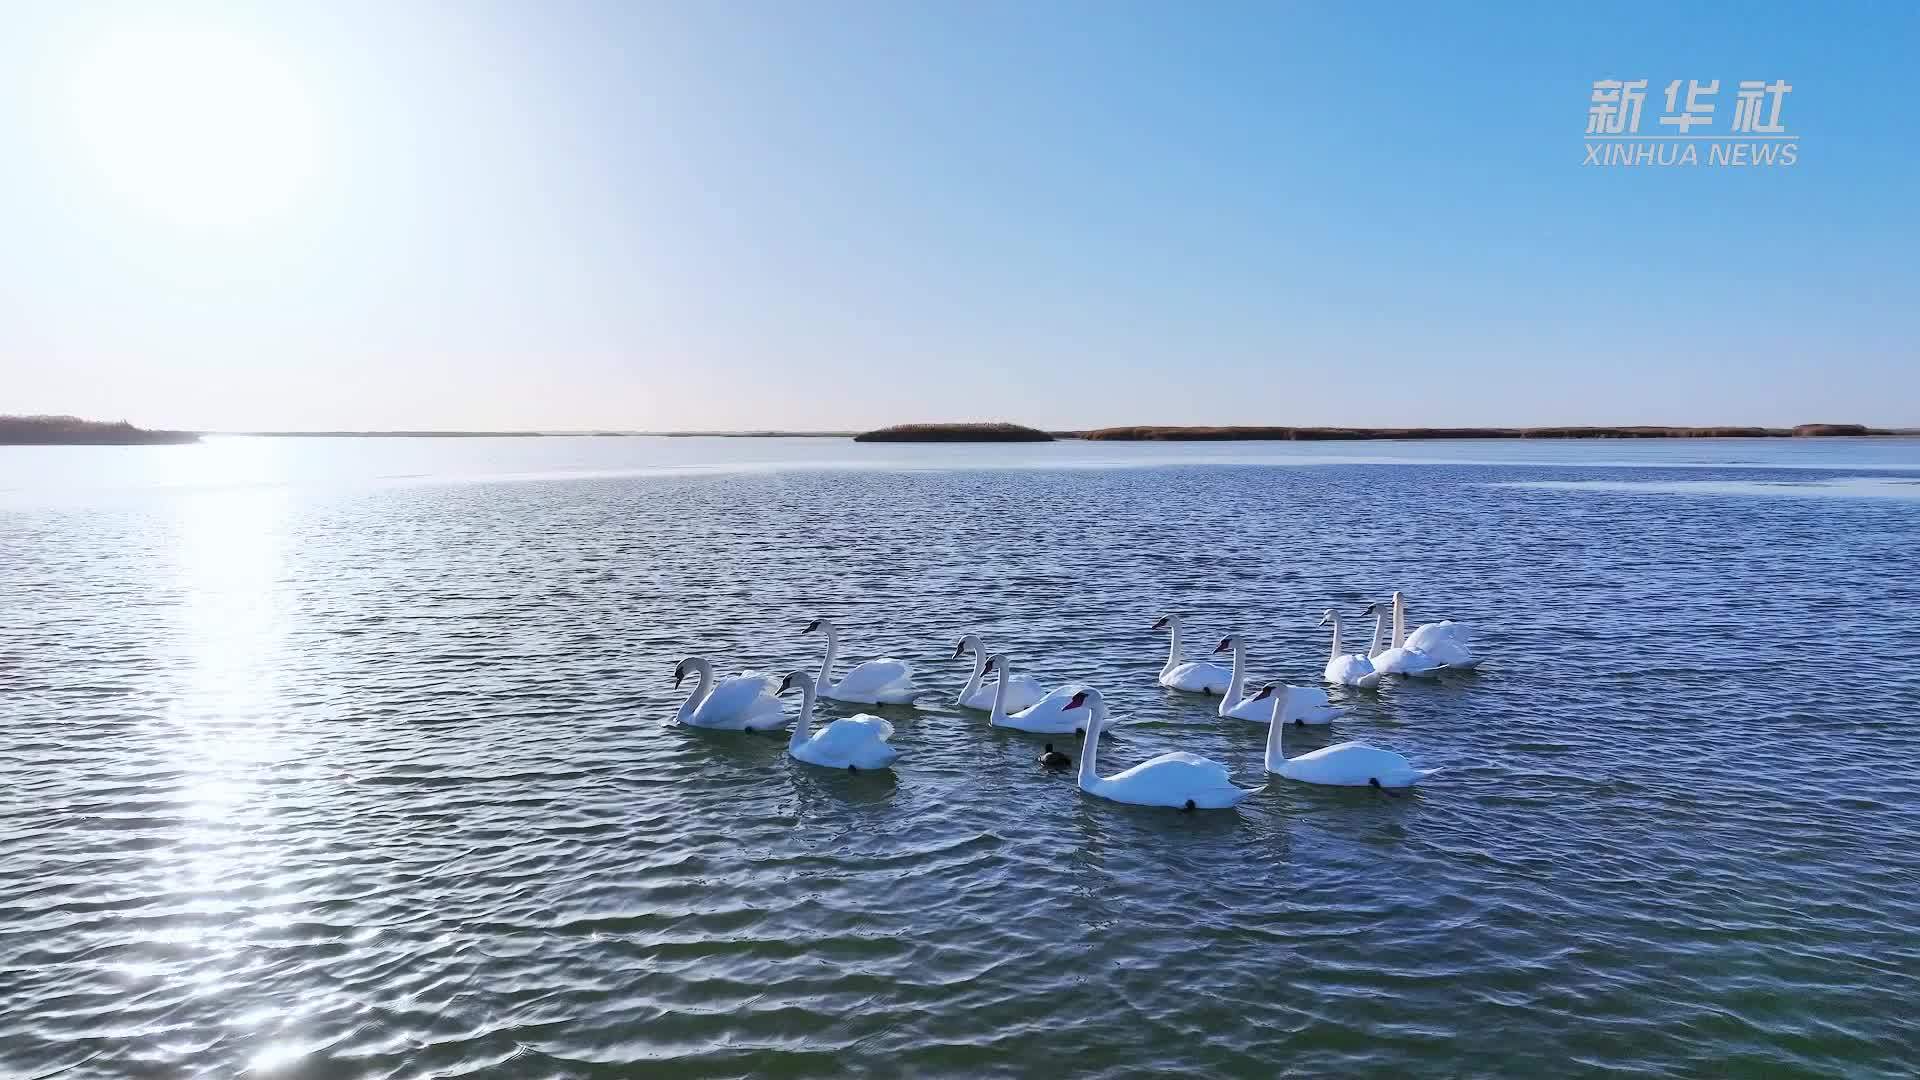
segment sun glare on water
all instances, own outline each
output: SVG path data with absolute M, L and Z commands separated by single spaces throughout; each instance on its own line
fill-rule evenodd
M 314 115 L 304 87 L 282 58 L 245 37 L 223 32 L 178 30 L 125 33 L 106 41 L 75 68 L 70 89 L 71 130 L 113 191 L 144 210 L 186 225 L 244 224 L 284 211 L 297 199 L 316 159 Z

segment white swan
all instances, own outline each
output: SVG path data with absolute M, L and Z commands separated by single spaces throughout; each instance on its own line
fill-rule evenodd
M 1384 629 L 1388 618 L 1386 606 L 1376 602 L 1366 609 L 1367 614 L 1375 615 L 1375 627 L 1372 641 L 1367 654 L 1376 671 L 1387 674 L 1421 677 L 1435 677 L 1445 666 L 1434 658 L 1400 645 L 1389 646 Z
M 1400 754 L 1356 742 L 1338 743 L 1289 759 L 1283 750 L 1283 730 L 1297 716 L 1301 700 L 1297 696 L 1303 688 L 1280 687 L 1275 695 L 1276 684 L 1268 684 L 1261 693 L 1272 697 L 1274 715 L 1266 746 L 1265 767 L 1268 772 L 1293 780 L 1329 786 L 1371 786 L 1379 788 L 1402 788 L 1412 786 L 1440 770 L 1415 768 Z
M 953 658 L 958 659 L 970 651 L 973 656 L 972 674 L 954 703 L 959 707 L 990 712 L 995 707 L 996 686 L 982 685 L 987 668 L 988 656 L 981 638 L 974 634 L 968 634 L 956 645 Z M 1004 708 L 1017 712 L 1035 704 L 1045 697 L 1044 687 L 1032 676 L 1021 675 L 1014 677 L 1006 693 Z M 998 677 L 998 683 L 1006 683 L 1007 677 L 1003 671 Z
M 1083 726 L 1082 714 L 1067 713 L 1068 704 L 1077 692 L 1088 688 L 1083 684 L 1070 684 L 1057 688 L 1029 707 L 1008 715 L 1006 700 L 1009 695 L 1009 659 L 1001 654 L 995 654 L 987 660 L 987 670 L 997 672 L 996 698 L 991 709 L 990 722 L 992 726 L 1034 733 L 1053 734 L 1079 733 Z
M 906 662 L 889 658 L 874 659 L 857 664 L 838 682 L 833 681 L 831 673 L 837 652 L 839 630 L 831 619 L 814 619 L 802 633 L 824 629 L 827 639 L 826 651 L 817 683 L 817 695 L 839 701 L 862 704 L 910 704 L 920 691 L 913 684 L 912 668 Z
M 1243 697 L 1242 692 L 1246 682 L 1246 648 L 1243 637 L 1236 633 L 1223 638 L 1216 649 L 1217 653 L 1231 650 L 1233 659 L 1229 684 L 1218 709 L 1220 716 L 1265 724 L 1271 722 L 1274 712 L 1263 691 Z M 1302 706 L 1298 722 L 1319 725 L 1328 724 L 1345 713 L 1344 709 L 1331 706 L 1322 690 L 1320 702 L 1314 707 Z
M 1108 778 L 1097 775 L 1096 758 L 1100 733 L 1108 715 L 1099 691 L 1089 688 L 1077 691 L 1066 707 L 1070 710 L 1089 708 L 1077 785 L 1088 794 L 1118 802 L 1189 809 L 1230 808 L 1254 792 L 1232 784 L 1225 765 L 1185 752 L 1165 753 Z
M 1165 628 L 1170 630 L 1170 649 L 1169 656 L 1158 677 L 1159 685 L 1183 691 L 1218 695 L 1224 693 L 1231 678 L 1230 670 L 1216 663 L 1205 661 L 1185 661 L 1181 654 L 1181 631 L 1183 616 L 1169 613 L 1156 621 L 1153 628 L 1157 630 Z
M 704 658 L 690 657 L 679 662 L 674 671 L 674 685 L 676 690 L 690 671 L 697 675 L 697 681 L 690 696 L 677 712 L 677 722 L 690 726 L 714 729 L 750 731 L 779 729 L 786 726 L 787 720 L 778 702 L 771 693 L 771 676 L 746 674 L 719 679 L 716 685 L 712 664 Z
M 1470 670 L 1478 667 L 1484 658 L 1473 656 L 1470 646 L 1471 631 L 1468 625 L 1449 621 L 1419 625 L 1410 635 L 1405 630 L 1406 606 L 1403 592 L 1395 591 L 1392 595 L 1393 627 L 1393 644 L 1431 658 L 1446 669 Z
M 1374 669 L 1367 657 L 1358 653 L 1344 654 L 1340 652 L 1342 624 L 1336 609 L 1328 609 L 1324 614 L 1320 625 L 1332 624 L 1332 653 L 1323 673 L 1326 681 L 1338 684 L 1366 688 L 1377 686 L 1381 676 Z
M 894 729 L 887 720 L 867 714 L 833 720 L 816 735 L 811 730 L 817 688 L 813 679 L 798 670 L 787 675 L 780 685 L 778 693 L 783 694 L 792 687 L 799 687 L 802 695 L 800 712 L 790 737 L 788 752 L 793 758 L 812 765 L 853 771 L 888 768 L 900 753 L 888 743 Z

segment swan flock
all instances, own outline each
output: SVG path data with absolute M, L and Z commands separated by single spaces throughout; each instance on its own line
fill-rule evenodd
M 911 664 L 888 657 L 860 661 L 836 679 L 841 629 L 832 619 L 815 619 L 803 633 L 823 633 L 826 647 L 817 676 L 796 670 L 779 679 L 759 672 L 718 677 L 710 660 L 690 655 L 673 669 L 676 689 L 691 676 L 695 683 L 675 719 L 688 727 L 748 733 L 790 730 L 787 754 L 804 764 L 855 772 L 889 769 L 899 757 L 890 720 L 865 713 L 836 718 L 815 729 L 814 711 L 818 700 L 873 706 L 912 706 L 929 692 L 916 684 Z M 951 659 L 971 658 L 971 673 L 951 704 L 985 714 L 988 726 L 1028 733 L 1082 738 L 1076 785 L 1086 794 L 1116 802 L 1190 810 L 1231 808 L 1258 790 L 1233 784 L 1227 765 L 1187 752 L 1166 752 L 1106 777 L 1099 773 L 1100 738 L 1111 721 L 1101 691 L 1080 682 L 1048 689 L 1029 675 L 1017 673 L 1008 654 L 990 651 L 979 635 L 967 634 L 955 645 Z M 1348 711 L 1333 704 L 1324 689 L 1266 681 L 1250 694 L 1246 638 L 1236 632 L 1221 639 L 1212 654 L 1230 656 L 1230 665 L 1185 658 L 1182 649 L 1184 616 L 1169 613 L 1152 625 L 1170 634 L 1170 652 L 1156 682 L 1171 691 L 1219 695 L 1218 716 L 1268 725 L 1263 771 L 1286 779 L 1325 786 L 1368 787 L 1385 791 L 1413 786 L 1439 770 L 1417 768 L 1399 754 L 1357 742 L 1339 742 L 1289 759 L 1282 744 L 1285 729 L 1329 725 Z M 1331 652 L 1322 674 L 1324 682 L 1352 689 L 1375 689 L 1386 676 L 1431 679 L 1446 671 L 1472 671 L 1480 666 L 1465 625 L 1450 621 L 1424 624 L 1407 633 L 1405 595 L 1397 590 L 1388 602 L 1371 604 L 1364 613 L 1376 617 L 1372 637 L 1364 652 L 1342 652 L 1343 622 L 1337 610 L 1326 610 L 1320 624 L 1332 626 Z M 1069 770 L 1073 761 L 1048 743 L 1038 761 L 1048 769 Z M 781 698 L 798 690 L 798 715 L 788 716 Z

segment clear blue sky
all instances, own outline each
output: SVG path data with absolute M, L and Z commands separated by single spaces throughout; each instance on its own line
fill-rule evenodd
M 8 6 L 0 28 L 0 412 L 56 411 L 192 428 L 841 428 L 913 419 L 1011 419 L 1056 427 L 1138 422 L 1423 424 L 1850 420 L 1920 425 L 1920 16 L 1913 5 L 1251 5 L 947 3 L 355 4 Z M 1800 163 L 1784 170 L 1582 168 L 1590 83 L 1608 77 L 1650 79 L 1642 131 L 1656 130 L 1666 81 L 1721 79 L 1721 126 L 1739 79 L 1785 79 Z

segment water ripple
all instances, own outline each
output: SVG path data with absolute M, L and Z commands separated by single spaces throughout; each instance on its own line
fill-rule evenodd
M 1580 463 L 1227 465 L 1171 462 L 1152 469 L 686 469 L 450 485 L 396 463 L 409 482 L 182 488 L 0 513 L 9 618 L 0 627 L 0 873 L 0 1073 L 24 1076 L 232 1075 L 533 1076 L 1352 1074 L 1902 1075 L 1911 1068 L 1920 884 L 1904 841 L 1919 828 L 1920 682 L 1895 613 L 1920 607 L 1919 507 L 1907 498 L 1767 497 L 1763 489 L 1822 485 L 1815 465 L 1682 466 L 1644 495 L 1644 471 Z M 934 685 L 958 688 L 953 639 L 977 630 L 1045 681 L 1095 681 L 1127 719 L 1101 757 L 1109 770 L 1173 747 L 1217 757 L 1262 792 L 1233 814 L 1181 815 L 1095 802 L 1035 764 L 1037 743 L 941 705 L 892 711 L 904 757 L 892 775 L 823 774 L 787 759 L 782 740 L 675 728 L 671 668 L 687 652 L 764 672 L 818 664 L 802 624 L 822 613 L 840 618 L 855 654 L 908 657 Z M 1319 610 L 1358 607 L 1394 586 L 1408 590 L 1420 619 L 1464 619 L 1495 659 L 1483 672 L 1334 695 L 1353 710 L 1332 732 L 1289 734 L 1293 753 L 1349 737 L 1393 747 L 1444 773 L 1401 799 L 1262 778 L 1262 732 L 1156 686 L 1162 611 L 1188 611 L 1196 643 L 1233 628 L 1249 634 L 1257 675 L 1311 683 L 1325 658 Z

